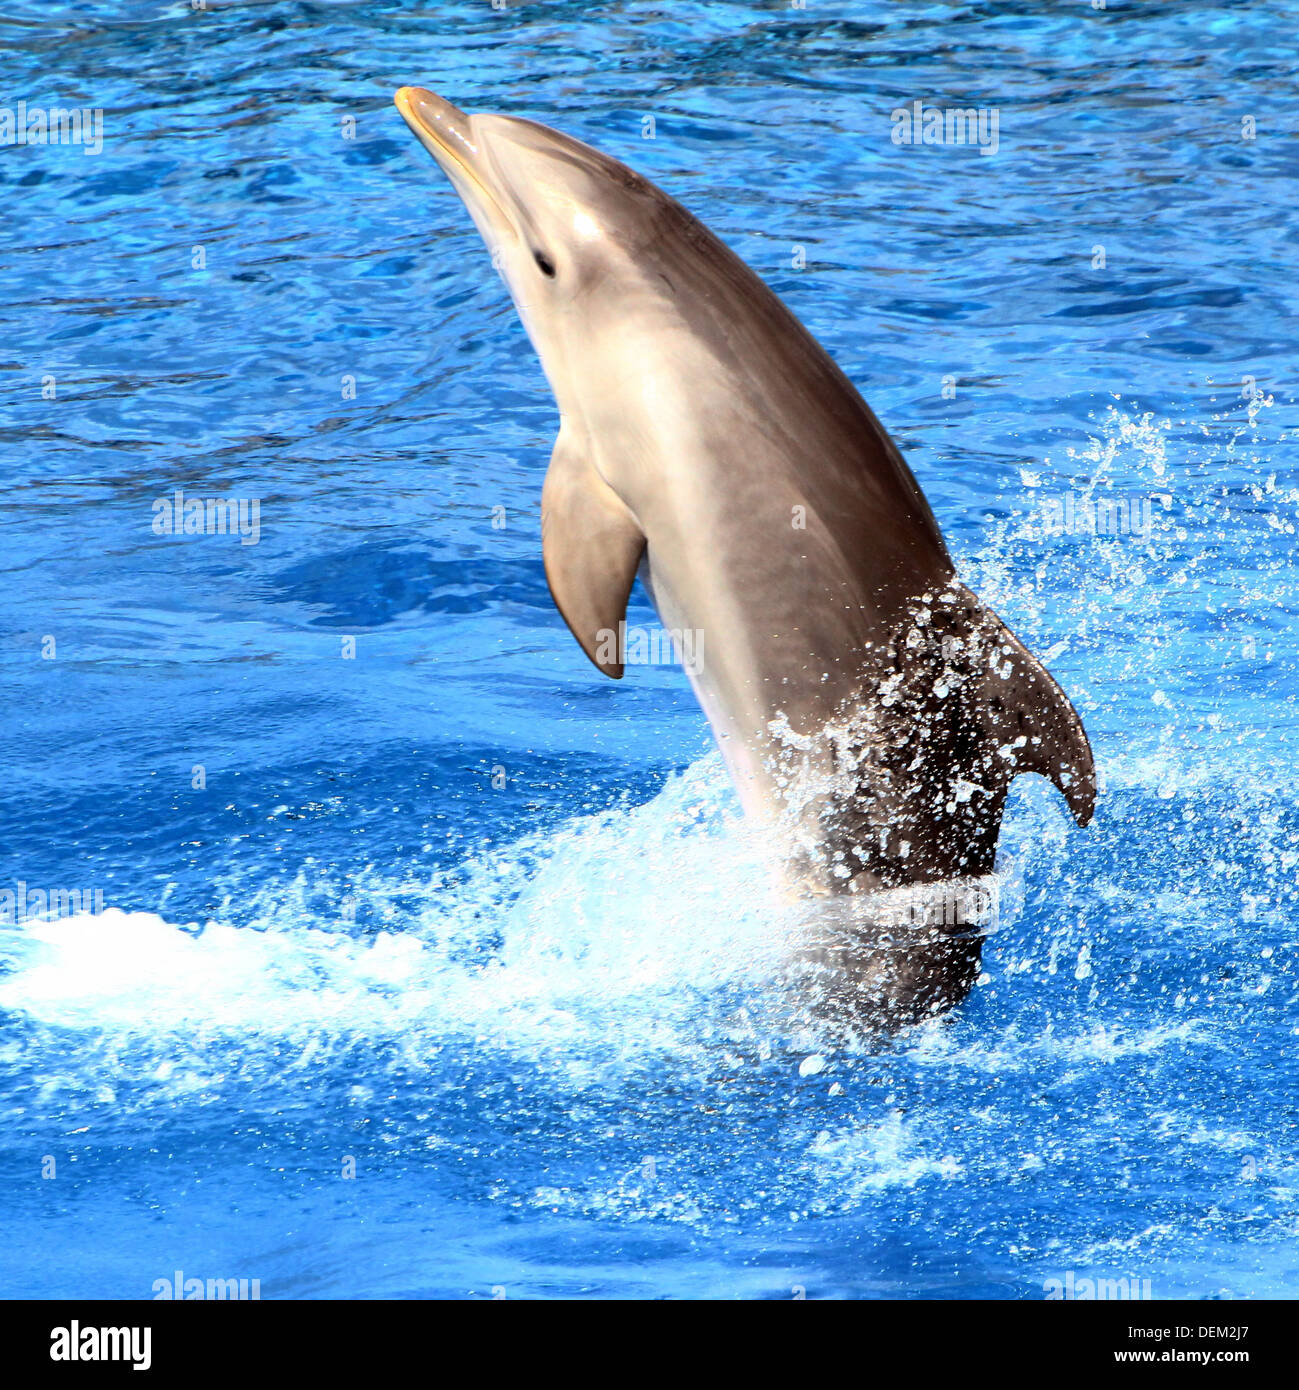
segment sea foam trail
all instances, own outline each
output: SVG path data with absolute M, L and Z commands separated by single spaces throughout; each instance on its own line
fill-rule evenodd
M 739 820 L 719 760 L 710 756 L 673 779 L 652 802 L 587 817 L 474 860 L 451 874 L 369 873 L 323 886 L 339 912 L 333 917 L 305 903 L 322 899 L 321 884 L 268 885 L 259 890 L 249 925 L 174 923 L 153 912 L 116 910 L 27 922 L 0 930 L 0 1007 L 55 1026 L 153 1033 L 201 1028 L 267 1034 L 321 1029 L 378 1036 L 416 1028 L 433 1036 L 485 1030 L 536 1043 L 574 1041 L 587 1029 L 604 1030 L 612 1014 L 678 1014 L 681 994 L 755 983 L 775 969 L 784 947 L 782 918 L 761 849 Z M 375 906 L 390 925 L 376 932 L 357 929 L 354 911 L 358 898 Z
M 762 838 L 743 823 L 719 759 L 711 754 L 672 779 L 652 801 L 577 819 L 549 833 L 537 833 L 438 876 L 372 871 L 338 883 L 308 879 L 260 888 L 247 922 L 174 923 L 155 912 L 115 910 L 21 923 L 0 931 L 0 1008 L 54 1028 L 159 1036 L 218 1032 L 279 1039 L 315 1034 L 437 1042 L 453 1036 L 486 1036 L 525 1049 L 686 1045 L 740 997 L 772 992 L 806 932 L 812 908 L 782 898 Z M 926 892 L 899 890 L 873 899 L 877 920 L 905 929 L 926 911 Z M 357 928 L 355 909 L 360 899 L 384 925 L 378 930 Z

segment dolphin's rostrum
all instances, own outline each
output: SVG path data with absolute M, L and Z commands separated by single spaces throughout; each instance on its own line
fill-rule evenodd
M 554 392 L 562 422 L 542 494 L 543 556 L 552 596 L 579 644 L 607 676 L 624 674 L 616 641 L 634 579 L 641 574 L 665 627 L 706 636 L 692 680 L 747 810 L 785 838 L 790 875 L 804 893 L 836 898 L 825 919 L 838 923 L 811 954 L 847 985 L 852 1007 L 912 1019 L 962 996 L 977 970 L 979 940 L 948 921 L 916 933 L 880 932 L 866 906 L 880 890 L 991 875 L 1007 787 L 1018 772 L 1038 772 L 1056 783 L 1080 826 L 1090 821 L 1095 797 L 1093 762 L 1082 724 L 1056 682 L 995 615 L 960 583 L 930 507 L 895 445 L 849 380 L 763 281 L 677 202 L 623 164 L 557 131 L 522 118 L 465 114 L 427 90 L 405 87 L 395 104 L 462 197 L 509 288 Z

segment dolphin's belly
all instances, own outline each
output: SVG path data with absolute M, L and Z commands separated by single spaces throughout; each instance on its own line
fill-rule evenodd
M 879 554 L 895 543 L 882 519 L 831 517 L 776 473 L 766 476 L 747 459 L 748 468 L 713 469 L 726 483 L 721 489 L 699 479 L 674 479 L 638 508 L 648 541 L 641 573 L 665 627 L 689 634 L 700 658 L 692 675 L 714 726 L 750 742 L 766 740 L 773 720 L 786 720 L 797 735 L 814 734 L 850 700 L 865 696 L 862 684 L 877 648 L 889 641 L 915 599 L 951 578 L 944 556 L 907 556 L 885 583 L 879 583 Z
M 913 649 L 915 613 L 924 614 L 927 595 L 952 581 L 945 555 L 897 566 L 889 584 L 871 584 L 865 576 L 879 570 L 866 523 L 856 567 L 846 557 L 842 531 L 810 505 L 800 528 L 789 524 L 795 504 L 774 485 L 766 497 L 728 506 L 699 488 L 682 490 L 680 515 L 651 515 L 642 574 L 665 628 L 688 634 L 696 658 L 688 672 L 747 812 L 779 831 L 793 875 L 819 892 L 841 892 L 988 871 L 1001 799 L 966 800 L 949 812 L 975 750 L 965 735 L 962 711 L 940 699 L 942 654 Z
M 787 558 L 768 552 L 769 565 L 759 555 L 733 567 L 716 547 L 695 554 L 679 542 L 651 536 L 640 574 L 663 624 L 694 657 L 685 667 L 748 814 L 802 842 L 802 851 L 790 856 L 804 863 L 804 876 L 813 861 L 820 861 L 826 799 L 835 801 L 840 813 L 858 798 L 863 788 L 836 778 L 834 728 L 854 719 L 875 697 L 866 677 L 866 636 L 876 615 L 845 580 L 791 571 Z
M 779 801 L 762 754 L 766 723 L 761 702 L 753 697 L 765 687 L 761 671 L 743 651 L 730 650 L 730 643 L 719 644 L 719 626 L 709 623 L 699 604 L 682 600 L 680 588 L 673 585 L 667 564 L 655 563 L 654 550 L 648 547 L 639 574 L 664 628 L 675 634 L 691 633 L 690 646 L 695 659 L 685 665 L 687 674 L 731 775 L 746 813 L 760 820 L 771 820 Z

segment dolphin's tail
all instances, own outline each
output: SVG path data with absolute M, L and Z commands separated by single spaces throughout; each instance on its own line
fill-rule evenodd
M 1093 756 L 1082 722 L 1070 701 L 1046 669 L 992 611 L 981 606 L 972 625 L 974 678 L 972 692 L 975 712 L 989 742 L 989 756 L 1005 768 L 1008 781 L 1022 771 L 1044 775 L 1059 789 L 1080 828 L 1089 824 L 1094 811 L 1096 790 Z
M 1091 821 L 1096 793 L 1093 758 L 1082 722 L 1060 686 L 996 615 L 959 583 L 952 582 L 907 604 L 885 642 L 869 645 L 863 676 L 853 696 L 819 736 L 790 740 L 781 785 L 793 831 L 792 872 L 820 903 L 795 962 L 820 1016 L 851 1031 L 908 1024 L 960 1002 L 977 977 L 982 935 L 995 924 L 995 897 L 990 918 L 959 889 L 993 876 L 1001 820 L 1010 783 L 1021 773 L 1041 773 L 1059 789 L 1080 827 Z M 905 886 L 934 888 L 918 919 L 890 921 L 878 890 Z
M 802 848 L 799 864 L 806 879 L 823 881 L 825 891 L 853 893 L 902 884 L 992 873 L 1001 818 L 1009 785 L 1019 773 L 1040 773 L 1058 787 L 1080 827 L 1091 821 L 1096 792 L 1093 758 L 1083 726 L 1071 703 L 1049 673 L 992 611 L 961 585 L 954 583 L 913 602 L 887 641 L 870 649 L 864 676 L 843 717 L 833 720 L 805 758 L 816 794 L 795 799 Z

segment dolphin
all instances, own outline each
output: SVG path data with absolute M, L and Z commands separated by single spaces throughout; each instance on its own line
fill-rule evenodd
M 893 440 L 843 372 L 760 277 L 672 197 L 614 158 L 538 122 L 499 114 L 467 114 L 425 88 L 403 87 L 394 99 L 401 114 L 463 200 L 509 290 L 554 394 L 561 423 L 541 495 L 542 551 L 551 596 L 574 637 L 605 677 L 624 676 L 626 603 L 638 574 L 668 631 L 697 638 L 689 674 L 747 814 L 769 830 L 799 896 L 835 903 L 804 957 L 846 987 L 851 1009 L 874 1008 L 906 1023 L 960 1000 L 978 972 L 979 936 L 963 913 L 886 928 L 868 903 L 900 887 L 976 882 L 991 876 L 1007 789 L 1018 773 L 1040 773 L 1055 783 L 1080 827 L 1092 818 L 1096 789 L 1092 755 L 1081 721 L 1061 688 L 1000 619 L 960 582 L 932 510 Z

